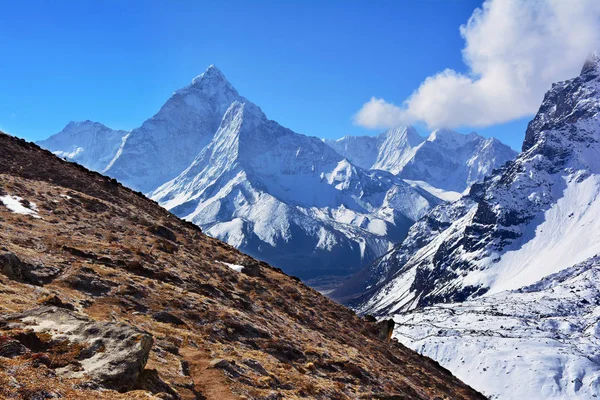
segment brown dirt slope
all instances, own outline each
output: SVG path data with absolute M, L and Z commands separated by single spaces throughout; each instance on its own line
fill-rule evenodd
M 395 342 L 387 343 L 378 338 L 378 327 L 281 272 L 201 233 L 198 228 L 175 217 L 154 202 L 108 178 L 62 160 L 35 145 L 0 133 L 0 196 L 19 196 L 24 207 L 37 211 L 39 218 L 12 212 L 0 202 L 0 255 L 13 254 L 37 276 L 12 274 L 0 271 L 0 319 L 47 304 L 67 308 L 92 320 L 127 324 L 153 336 L 153 343 L 145 369 L 126 392 L 106 390 L 82 377 L 67 377 L 63 370 L 81 368 L 82 346 L 54 340 L 49 336 L 0 323 L 0 350 L 9 356 L 0 358 L 0 398 L 135 399 L 161 398 L 166 399 L 297 399 L 484 399 L 433 361 Z M 237 272 L 223 263 L 245 266 L 244 272 Z M 17 355 L 20 343 L 31 348 Z

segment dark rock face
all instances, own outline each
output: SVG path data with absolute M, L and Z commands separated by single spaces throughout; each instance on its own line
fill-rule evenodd
M 565 124 L 571 124 L 576 122 L 581 119 L 593 117 L 598 111 L 596 107 L 585 106 L 579 107 L 578 103 L 581 99 L 581 94 L 577 92 L 582 89 L 582 85 L 596 79 L 600 76 L 600 60 L 596 54 L 586 61 L 579 76 L 571 80 L 553 84 L 552 88 L 546 94 L 537 115 L 528 125 L 524 142 L 522 148 L 523 152 L 529 151 L 535 144 L 541 144 L 545 131 L 556 130 L 562 130 Z M 569 140 L 579 141 L 585 139 L 576 134 L 569 137 Z M 552 147 L 547 147 L 545 150 L 548 156 L 553 156 Z M 598 93 L 588 93 L 588 97 L 594 96 Z
M 41 304 L 43 304 L 49 306 L 53 306 L 70 310 L 74 310 L 75 308 L 72 304 L 64 302 L 56 295 L 52 295 L 42 301 Z
M 181 398 L 179 394 L 168 384 L 161 379 L 156 369 L 146 369 L 141 372 L 135 387 L 135 389 L 146 390 L 152 393 L 157 397 L 162 399 L 177 400 Z
M 42 265 L 34 265 L 23 262 L 15 255 L 11 253 L 5 253 L 0 255 L 0 272 L 2 273 L 10 279 L 20 281 L 39 286 L 49 283 L 59 275 L 61 269 Z
M 23 345 L 17 340 L 3 336 L 0 336 L 0 357 L 11 358 L 27 353 L 29 349 Z
M 111 290 L 117 286 L 114 282 L 103 279 L 98 276 L 93 271 L 82 268 L 80 272 L 67 278 L 66 281 L 70 283 L 72 287 L 78 290 L 89 294 L 93 296 L 100 296 L 107 295 Z
M 210 367 L 223 370 L 229 377 L 237 378 L 244 374 L 244 370 L 234 363 L 223 359 L 215 359 L 210 362 Z
M 245 365 L 249 367 L 253 370 L 259 374 L 263 376 L 269 376 L 269 374 L 267 370 L 257 361 L 252 359 L 248 359 L 243 361 Z
M 152 316 L 153 319 L 159 322 L 167 323 L 175 325 L 185 325 L 185 322 L 178 317 L 168 312 L 164 311 L 159 311 L 161 312 L 154 313 Z
M 253 277 L 257 277 L 261 276 L 261 269 L 258 263 L 254 263 L 243 267 L 243 268 L 241 272 L 245 274 Z
M 173 242 L 177 242 L 177 238 L 174 232 L 166 227 L 161 225 L 153 225 L 148 228 L 148 231 L 156 235 Z
M 387 341 L 385 342 L 390 341 L 390 340 L 392 336 L 395 323 L 393 319 L 386 319 L 388 320 L 383 320 L 377 323 L 377 325 L 379 329 L 379 338 L 382 340 Z

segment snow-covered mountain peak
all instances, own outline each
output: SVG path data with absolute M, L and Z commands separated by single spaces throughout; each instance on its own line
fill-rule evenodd
M 117 153 L 128 137 L 128 132 L 118 130 L 114 130 L 98 122 L 86 120 L 84 121 L 71 121 L 58 133 L 45 140 L 38 142 L 38 144 L 60 157 L 77 162 L 91 169 L 99 171 L 103 171 Z
M 192 85 L 221 85 L 232 86 L 225 77 L 223 73 L 216 67 L 214 65 L 210 65 L 203 73 L 195 77 L 192 81 Z
M 368 136 L 355 137 L 347 136 L 338 140 L 323 140 L 326 144 L 355 165 L 365 169 L 383 170 L 413 182 L 421 182 L 436 192 L 455 192 L 452 196 L 460 194 L 473 183 L 481 180 L 493 170 L 503 165 L 506 161 L 514 159 L 516 152 L 496 139 L 487 139 L 474 132 L 464 135 L 449 129 L 439 129 L 431 133 L 427 139 L 420 136 L 413 126 L 403 126 L 389 130 L 374 137 Z
M 175 177 L 185 169 L 211 140 L 217 131 L 225 113 L 234 102 L 246 102 L 218 69 L 212 66 L 193 80 L 191 84 L 176 91 L 153 117 L 145 121 L 140 128 L 134 129 L 124 146 L 105 172 L 129 186 L 146 193 L 155 189 L 163 183 Z
M 540 154 L 561 165 L 569 158 L 576 158 L 583 159 L 587 158 L 589 146 L 597 144 L 600 140 L 600 124 L 597 117 L 600 113 L 600 71 L 598 56 L 594 56 L 584 64 L 580 75 L 570 80 L 553 84 L 551 89 L 546 93 L 537 115 L 528 125 L 523 146 L 523 152 L 529 152 L 530 156 Z M 590 164 L 585 160 L 583 164 Z
M 365 171 L 354 165 L 317 138 L 298 134 L 267 118 L 258 106 L 246 100 L 232 102 L 224 113 L 217 130 L 206 147 L 202 149 L 188 168 L 175 178 L 165 183 L 149 195 L 176 214 L 194 222 L 210 234 L 278 265 L 285 259 L 288 271 L 304 278 L 328 274 L 345 273 L 386 252 L 391 244 L 403 237 L 410 224 L 439 200 L 421 190 L 413 188 L 390 173 Z
M 463 146 L 467 143 L 479 139 L 484 139 L 483 137 L 474 132 L 472 132 L 466 135 L 462 134 L 450 129 L 436 129 L 431 133 L 427 139 L 428 142 L 435 142 L 442 143 L 453 148 Z
M 193 79 L 191 84 L 176 91 L 172 97 L 197 98 L 201 100 L 195 103 L 202 108 L 202 101 L 209 99 L 213 99 L 217 102 L 230 104 L 233 101 L 241 98 L 238 92 L 219 69 L 212 64 L 204 72 Z M 185 100 L 188 104 L 193 105 L 193 100 Z
M 382 135 L 387 138 L 394 138 L 396 141 L 405 143 L 413 147 L 417 146 L 425 140 L 417 131 L 413 126 L 402 126 L 394 128 L 388 130 Z
M 68 130 L 75 129 L 85 127 L 92 127 L 107 128 L 104 124 L 97 122 L 89 120 L 85 120 L 81 121 L 71 121 L 62 129 L 65 130 L 70 129 Z

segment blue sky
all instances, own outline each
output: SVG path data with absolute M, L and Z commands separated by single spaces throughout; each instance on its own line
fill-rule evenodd
M 458 0 L 356 1 L 238 1 L 221 2 L 171 1 L 28 1 L 4 2 L 0 16 L 0 51 L 3 56 L 0 69 L 0 129 L 29 140 L 39 140 L 59 131 L 70 121 L 89 119 L 120 129 L 132 129 L 153 115 L 174 90 L 187 84 L 210 64 L 216 65 L 241 94 L 260 106 L 268 117 L 300 133 L 333 139 L 345 135 L 375 134 L 381 131 L 362 128 L 353 124 L 353 116 L 373 95 L 400 104 L 429 76 L 448 67 L 462 73 L 468 72 L 460 53 L 465 43 L 458 30 L 482 1 Z M 483 129 L 462 126 L 458 130 L 464 132 L 475 130 L 487 136 L 496 136 L 516 149 L 520 148 L 529 117 Z M 421 125 L 418 129 L 425 135 L 427 130 Z

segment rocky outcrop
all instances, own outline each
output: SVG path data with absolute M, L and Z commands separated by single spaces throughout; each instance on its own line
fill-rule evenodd
M 155 321 L 176 325 L 185 325 L 185 322 L 178 317 L 166 311 L 160 311 L 153 314 L 152 317 Z
M 252 277 L 259 277 L 263 274 L 261 274 L 261 269 L 258 263 L 254 263 L 247 265 L 242 268 L 241 272 Z
M 12 353 L 22 353 L 22 347 L 30 347 L 29 350 L 38 353 L 51 352 L 60 342 L 62 349 L 67 345 L 73 358 L 55 366 L 57 373 L 66 377 L 77 378 L 84 377 L 105 388 L 123 391 L 134 387 L 146 364 L 153 341 L 152 336 L 136 328 L 124 324 L 105 322 L 96 322 L 67 310 L 61 308 L 45 306 L 21 313 L 9 315 L 0 321 L 0 325 L 6 330 L 19 330 L 32 331 L 33 334 L 17 336 L 17 342 L 21 337 L 20 348 L 17 344 L 10 346 L 15 349 Z
M 379 329 L 379 338 L 384 341 L 389 342 L 392 336 L 395 324 L 394 320 L 392 319 L 386 319 L 388 320 L 383 320 L 377 323 L 377 325 Z
M 0 336 L 0 357 L 9 358 L 13 358 L 20 355 L 26 354 L 29 350 L 17 340 L 8 337 Z
M 43 285 L 49 283 L 61 273 L 59 268 L 41 265 L 33 265 L 22 261 L 15 255 L 11 253 L 0 254 L 0 272 L 10 279 L 24 282 L 35 285 Z
M 171 241 L 173 242 L 177 242 L 177 238 L 173 231 L 166 227 L 161 225 L 153 225 L 148 228 L 148 231 L 156 235 Z

